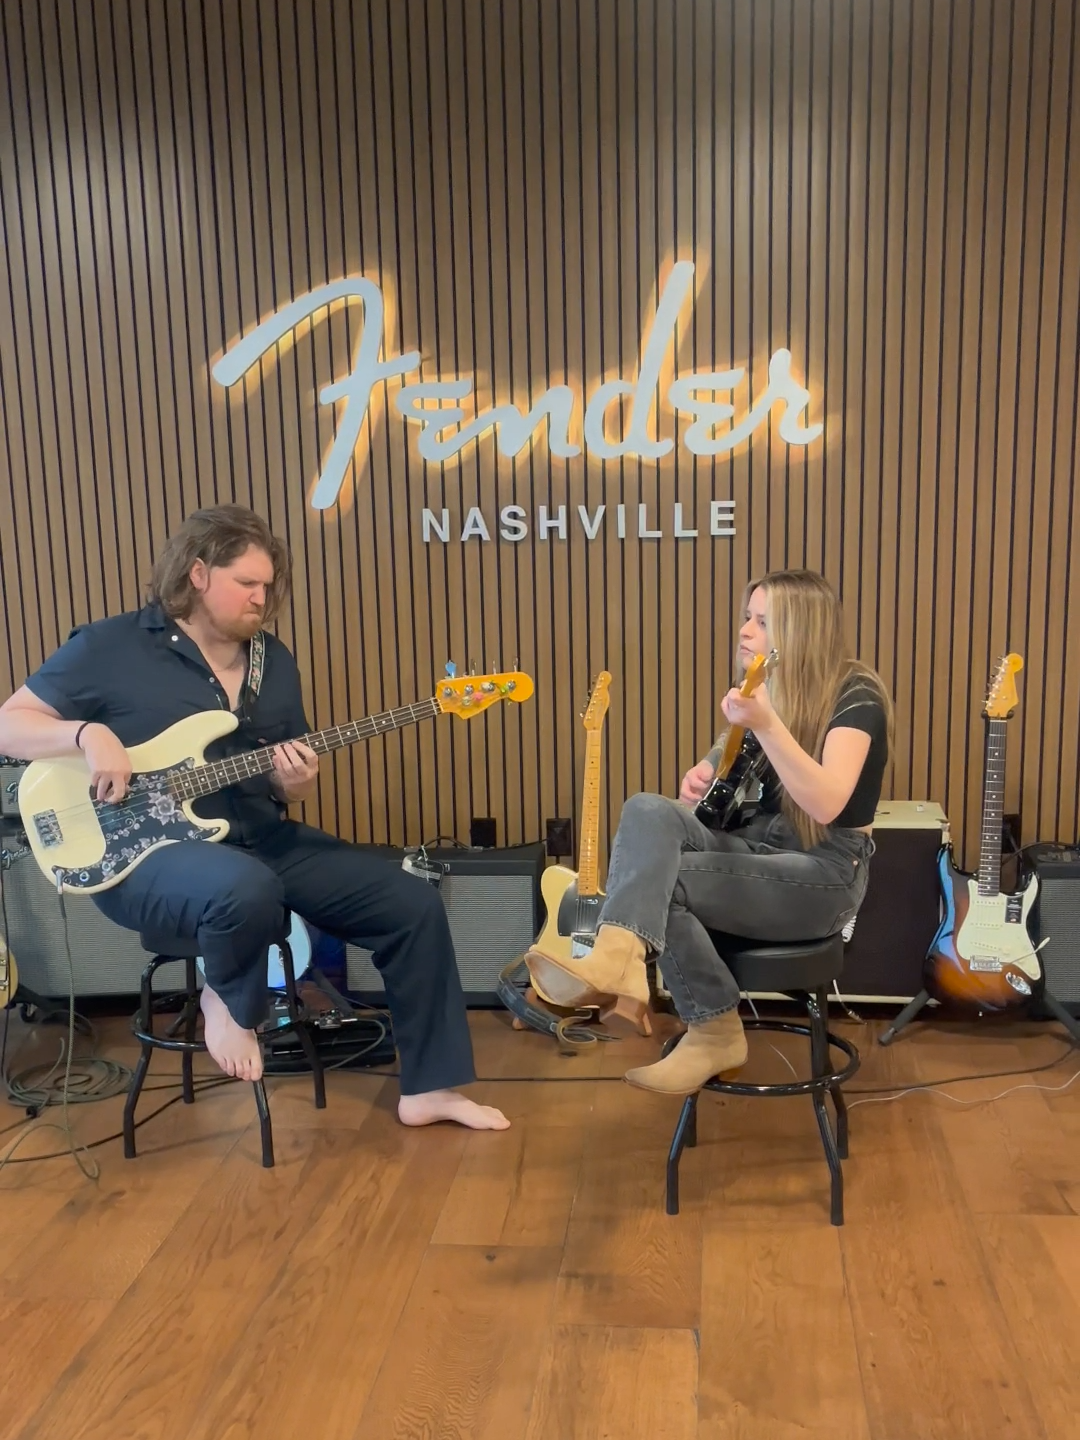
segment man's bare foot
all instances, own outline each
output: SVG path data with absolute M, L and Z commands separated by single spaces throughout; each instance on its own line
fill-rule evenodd
M 451 1121 L 476 1130 L 505 1130 L 511 1124 L 497 1108 L 480 1105 L 460 1093 L 450 1090 L 441 1090 L 427 1093 L 399 1097 L 398 1118 L 404 1125 L 421 1126 L 442 1121 Z
M 263 1073 L 262 1054 L 254 1031 L 244 1029 L 233 1019 L 221 998 L 208 985 L 203 986 L 200 1003 L 204 1018 L 204 1039 L 210 1055 L 226 1074 L 241 1080 L 252 1082 L 259 1080 Z

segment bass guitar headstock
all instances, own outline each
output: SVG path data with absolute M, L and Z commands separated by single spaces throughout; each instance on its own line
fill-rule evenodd
M 439 682 L 433 699 L 443 713 L 453 714 L 463 719 L 471 719 L 496 703 L 505 700 L 521 704 L 534 694 L 534 681 L 526 674 L 519 672 L 508 672 L 499 674 L 481 675 L 449 676 Z

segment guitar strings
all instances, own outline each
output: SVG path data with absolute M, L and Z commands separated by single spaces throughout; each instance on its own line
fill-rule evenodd
M 295 739 L 307 745 L 313 739 L 334 733 L 341 734 L 352 728 L 371 724 L 371 733 L 358 733 L 356 741 L 368 739 L 426 718 L 432 718 L 440 712 L 434 701 L 428 700 L 401 707 L 361 721 L 309 733 L 281 743 L 292 743 Z M 239 766 L 250 756 L 259 756 L 277 747 L 265 746 L 233 756 L 224 757 L 190 769 L 176 769 L 157 772 L 166 780 L 198 779 L 201 771 L 216 767 L 222 772 L 230 765 Z M 110 817 L 110 811 L 99 812 L 98 807 L 109 806 L 112 802 L 89 799 L 51 812 L 59 819 L 85 813 L 87 805 L 94 809 L 102 829 L 106 828 L 103 817 Z M 124 822 L 125 817 L 142 813 L 158 801 L 156 797 L 139 792 L 123 811 L 116 810 L 114 829 Z M 259 768 L 249 774 L 239 774 L 203 793 L 191 796 L 182 796 L 169 789 L 175 799 L 201 799 L 231 785 L 269 773 Z M 382 717 L 399 715 L 409 711 L 408 721 L 392 726 L 376 724 Z

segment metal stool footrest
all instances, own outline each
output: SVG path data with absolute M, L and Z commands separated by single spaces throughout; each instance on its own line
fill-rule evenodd
M 810 1042 L 813 1074 L 806 1079 L 768 1084 L 755 1084 L 715 1077 L 704 1084 L 703 1091 L 751 1097 L 785 1097 L 810 1094 L 831 1178 L 830 1218 L 833 1226 L 843 1225 L 843 1181 L 841 1161 L 848 1157 L 848 1116 L 841 1086 L 858 1071 L 862 1060 L 854 1043 L 827 1030 L 827 993 L 823 990 L 800 996 L 810 1013 L 809 1025 L 769 1019 L 746 1020 L 745 1029 L 805 1036 Z M 667 1163 L 666 1208 L 668 1215 L 679 1214 L 679 1165 L 684 1148 L 697 1145 L 697 1106 L 701 1091 L 685 1098 L 672 1140 Z M 846 1056 L 847 1063 L 835 1070 L 830 1057 L 834 1048 Z M 826 1093 L 831 1096 L 836 1113 L 835 1129 L 831 1123 L 825 1101 Z M 678 1036 L 664 1046 L 665 1055 L 678 1041 Z
M 196 957 L 189 953 L 176 956 L 159 952 L 149 960 L 141 976 L 139 1008 L 132 1021 L 132 1031 L 142 1050 L 133 1074 L 123 1115 L 124 1151 L 126 1159 L 136 1157 L 135 1112 L 154 1049 L 178 1052 L 182 1057 L 182 1088 L 184 1104 L 194 1103 L 195 1095 L 192 1061 L 194 1054 L 207 1051 L 206 1043 L 196 1035 L 200 1007 L 196 971 Z M 295 1030 L 313 1073 L 316 1108 L 326 1108 L 324 1070 L 298 999 L 291 948 L 284 937 L 279 941 L 288 1007 L 288 1021 L 274 1027 L 275 1035 L 290 1029 Z M 260 1078 L 253 1086 L 260 1128 L 262 1166 L 272 1168 L 275 1163 L 271 1121 L 264 1081 Z M 182 988 L 162 995 L 153 994 L 153 975 L 164 964 L 184 964 L 186 980 Z M 175 1006 L 178 999 L 183 1002 L 178 1015 L 163 1032 L 155 1029 L 155 1017 Z

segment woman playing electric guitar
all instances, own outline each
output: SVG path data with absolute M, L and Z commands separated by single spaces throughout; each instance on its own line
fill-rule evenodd
M 587 958 L 555 960 L 534 949 L 525 956 L 535 988 L 552 1003 L 574 1006 L 586 992 L 601 991 L 648 1003 L 646 959 L 653 955 L 688 1032 L 664 1060 L 626 1073 L 631 1084 L 669 1094 L 691 1094 L 713 1076 L 739 1068 L 748 1056 L 736 982 L 714 948 L 709 929 L 764 941 L 796 941 L 823 937 L 840 931 L 857 910 L 866 890 L 872 823 L 890 750 L 893 705 L 878 674 L 846 654 L 839 601 L 823 576 L 802 569 L 772 573 L 748 586 L 738 638 L 739 669 L 775 649 L 780 657 L 774 673 L 749 696 L 731 688 L 721 703 L 728 722 L 752 732 L 767 758 L 761 803 L 753 820 L 733 830 L 710 830 L 693 813 L 712 782 L 723 740 L 684 776 L 678 801 L 642 793 L 626 801 L 613 845 L 597 939 Z

